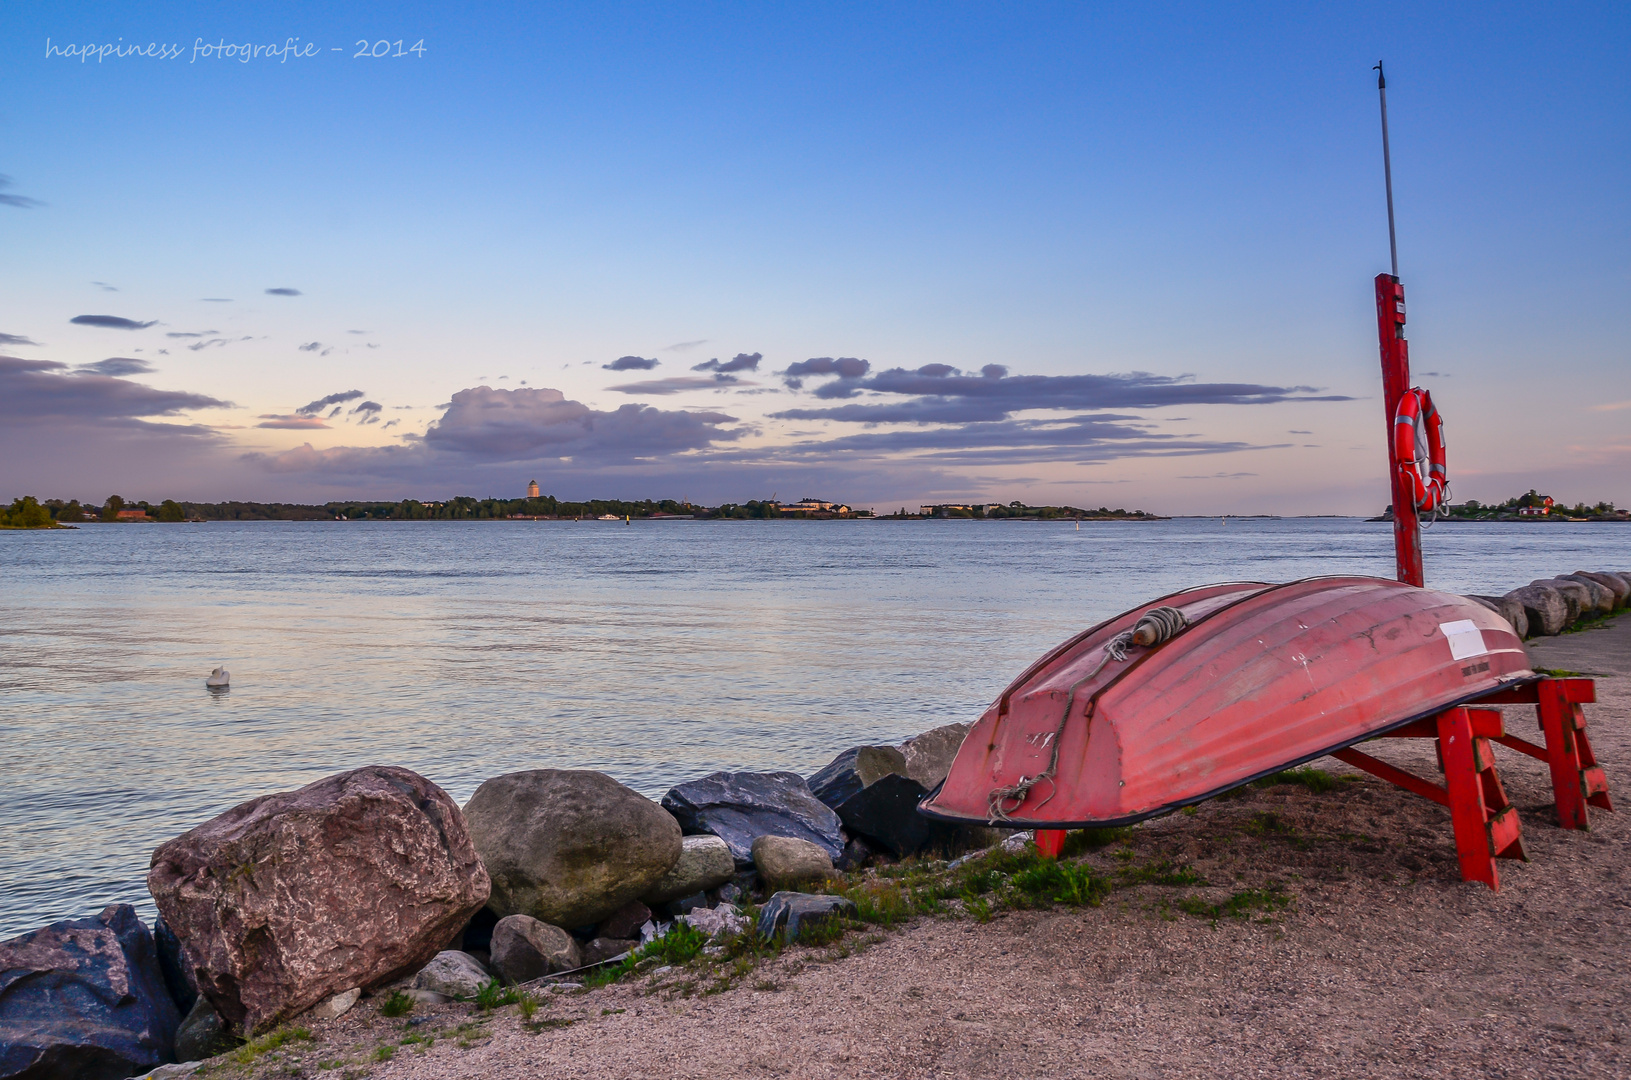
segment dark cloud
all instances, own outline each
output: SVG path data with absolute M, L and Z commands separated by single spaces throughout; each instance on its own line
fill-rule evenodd
M 90 283 L 98 287 L 104 291 L 115 292 L 120 290 L 118 288 L 107 283 L 99 281 L 94 281 Z
M 717 388 L 721 383 L 736 383 L 735 377 L 727 375 L 717 375 L 713 377 L 687 376 L 678 376 L 669 378 L 648 380 L 610 386 L 607 390 L 632 395 L 668 395 L 691 390 Z
M 1001 365 L 988 365 L 978 377 L 889 369 L 867 379 L 842 378 L 815 389 L 817 398 L 850 398 L 864 391 L 916 399 L 911 401 L 792 410 L 774 415 L 794 419 L 832 419 L 853 422 L 911 422 L 918 423 L 995 421 L 1024 410 L 1139 408 L 1201 404 L 1262 404 L 1287 401 L 1348 401 L 1348 395 L 1317 395 L 1317 388 L 1306 386 L 1283 387 L 1241 383 L 1195 383 L 1190 375 L 1172 377 L 1140 372 L 1107 375 L 1007 376 Z
M 722 374 L 734 373 L 741 371 L 756 371 L 763 355 L 757 352 L 752 354 L 742 353 L 737 354 L 732 360 L 722 363 L 716 358 L 692 367 L 692 371 L 712 371 Z
M 201 302 L 223 303 L 228 302 L 234 302 L 229 298 L 202 298 Z
M 93 374 L 119 377 L 147 373 L 154 369 L 147 361 L 137 358 L 111 357 L 94 363 L 81 365 L 73 369 L 75 374 Z
M 260 419 L 264 422 L 254 425 L 258 428 L 279 429 L 326 429 L 330 426 L 321 418 L 298 412 L 294 414 L 261 414 Z
M 278 287 L 274 288 L 268 288 L 264 290 L 266 295 L 291 297 L 303 295 L 300 290 L 287 287 Z
M 365 335 L 370 331 L 357 329 L 349 329 L 346 333 L 356 335 Z
M 313 401 L 295 410 L 296 415 L 311 416 L 330 406 L 354 400 L 364 396 L 364 392 L 360 390 L 350 390 L 350 391 L 334 393 Z
M 167 332 L 166 337 L 173 339 L 197 339 L 216 335 L 220 331 L 212 330 L 201 332 Z
M 33 341 L 26 336 L 0 333 L 0 346 L 31 346 L 38 347 L 39 343 Z
M 664 348 L 662 351 L 666 351 L 683 352 L 707 343 L 709 339 L 698 339 L 691 341 L 686 341 L 673 344 Z
M 195 342 L 186 346 L 191 351 L 197 352 L 210 347 L 223 347 L 228 344 L 244 341 L 253 340 L 252 336 L 247 335 L 236 339 L 220 337 L 209 338 Z
M 795 389 L 802 388 L 804 378 L 811 376 L 837 375 L 841 381 L 828 386 L 848 386 L 871 370 L 869 361 L 851 357 L 819 357 L 792 364 L 781 374 L 789 387 Z M 849 396 L 846 394 L 828 394 L 822 396 Z
M 117 316 L 107 315 L 80 315 L 69 320 L 73 324 L 117 329 L 136 330 L 144 329 L 156 324 L 156 320 L 141 322 Z
M 377 402 L 371 400 L 367 400 L 362 402 L 350 411 L 347 415 L 355 415 L 362 414 L 366 415 L 378 413 L 384 408 Z
M 28 209 L 45 205 L 39 200 L 24 196 L 0 192 L 0 205 L 9 205 L 17 208 Z M 0 188 L 12 186 L 12 177 L 0 173 Z
M 660 361 L 654 358 L 645 358 L 633 355 L 629 355 L 620 357 L 608 364 L 602 365 L 603 369 L 615 371 L 638 370 L 650 370 L 659 365 Z
M 327 419 L 331 419 L 339 415 L 343 410 L 343 405 L 335 405 L 326 418 Z
M 53 361 L 42 361 L 0 356 L 0 414 L 8 423 L 68 418 L 134 425 L 147 424 L 146 418 L 174 415 L 187 410 L 228 407 L 231 403 L 201 394 L 159 390 L 102 372 L 68 373 L 68 365 Z
M 322 348 L 321 342 L 313 341 L 298 346 L 299 351 L 316 352 Z

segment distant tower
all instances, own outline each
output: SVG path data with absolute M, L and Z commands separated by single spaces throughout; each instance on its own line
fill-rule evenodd
M 527 489 L 527 497 L 534 500 L 540 496 L 540 490 L 538 482 L 535 479 L 529 482 Z

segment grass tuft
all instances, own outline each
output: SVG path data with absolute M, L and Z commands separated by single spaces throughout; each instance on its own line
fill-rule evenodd
M 513 987 L 505 987 L 498 979 L 489 979 L 479 985 L 475 1002 L 481 1011 L 488 1011 L 521 1001 L 521 993 Z
M 1359 777 L 1346 775 L 1338 776 L 1321 769 L 1309 767 L 1303 767 L 1279 772 L 1251 781 L 1251 787 L 1266 788 L 1281 785 L 1296 785 L 1304 787 L 1313 793 L 1320 794 L 1335 790 L 1343 784 L 1357 781 Z
M 408 1015 L 412 1010 L 415 1004 L 414 1000 L 401 990 L 393 990 L 383 1001 L 379 1008 L 380 1015 L 390 1018 L 397 1018 Z
M 309 1029 L 302 1027 L 281 1029 L 248 1041 L 232 1053 L 232 1060 L 239 1064 L 248 1065 L 263 1055 L 278 1049 L 291 1042 L 304 1041 L 311 1041 L 315 1038 Z
M 1266 888 L 1241 890 L 1219 903 L 1212 903 L 1198 896 L 1189 896 L 1178 901 L 1178 908 L 1196 917 L 1209 919 L 1214 925 L 1224 917 L 1245 918 L 1258 911 L 1269 913 L 1287 909 L 1294 899 L 1276 883 L 1271 883 Z

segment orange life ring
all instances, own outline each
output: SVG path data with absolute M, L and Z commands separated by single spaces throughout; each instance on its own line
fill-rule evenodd
M 1393 431 L 1395 460 L 1411 489 L 1419 511 L 1431 513 L 1444 505 L 1448 496 L 1445 441 L 1442 418 L 1434 406 L 1429 393 L 1419 386 L 1405 392 L 1397 407 Z

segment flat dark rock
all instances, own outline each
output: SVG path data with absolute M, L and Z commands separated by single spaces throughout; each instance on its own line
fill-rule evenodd
M 796 942 L 802 933 L 836 917 L 854 915 L 857 910 L 853 902 L 843 897 L 829 895 L 784 891 L 773 895 L 761 909 L 757 928 L 760 936 L 766 939 L 772 938 L 779 932 L 784 933 L 786 942 Z
M 845 842 L 837 814 L 813 795 L 802 777 L 792 772 L 719 772 L 676 786 L 665 795 L 661 805 L 673 815 L 687 834 L 711 833 L 726 841 L 738 868 L 752 867 L 752 840 L 764 835 L 787 836 L 807 840 L 823 848 L 833 860 L 841 856 Z

